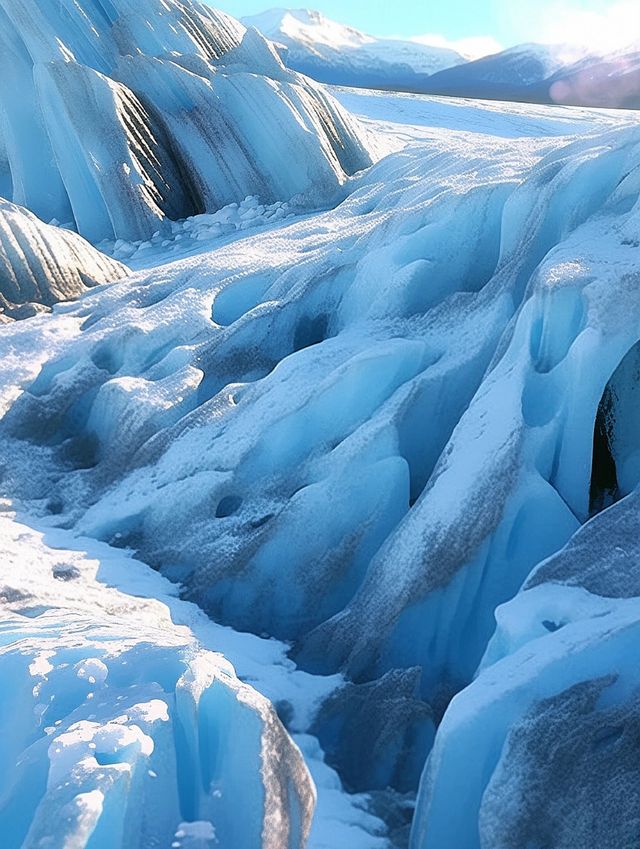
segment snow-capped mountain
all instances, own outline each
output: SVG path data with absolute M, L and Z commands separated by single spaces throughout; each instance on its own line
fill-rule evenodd
M 587 106 L 640 108 L 640 49 L 637 44 L 611 54 L 604 55 L 562 45 L 548 45 L 526 44 L 435 74 L 426 83 L 422 90 L 434 94 L 543 103 L 557 103 Z
M 406 40 L 377 38 L 331 20 L 316 11 L 305 9 L 272 9 L 263 13 L 242 19 L 246 25 L 253 26 L 278 45 L 288 66 L 322 82 L 335 84 L 390 88 L 415 88 L 423 84 L 427 76 L 465 61 L 459 53 L 450 49 Z
M 410 91 L 440 95 L 541 103 L 558 103 L 595 106 L 640 107 L 640 48 L 635 44 L 607 55 L 578 46 L 565 44 L 523 44 L 471 61 L 450 49 L 395 39 L 379 39 L 326 18 L 320 12 L 304 9 L 272 9 L 263 13 L 245 18 L 244 23 L 255 27 L 274 43 L 288 66 L 322 82 L 337 85 Z
M 632 108 L 640 108 L 640 45 L 636 42 L 625 49 L 600 57 L 589 57 L 557 72 L 548 79 L 545 87 L 551 102 L 579 105 Z
M 492 99 L 516 99 L 520 93 L 536 87 L 569 65 L 578 58 L 582 58 L 579 53 L 568 53 L 567 48 L 560 46 L 533 44 L 522 44 L 495 54 L 478 59 L 453 68 L 447 69 L 433 75 L 426 85 L 426 90 L 439 94 Z

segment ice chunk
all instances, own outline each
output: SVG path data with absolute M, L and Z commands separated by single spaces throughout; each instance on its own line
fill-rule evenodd
M 139 598 L 100 583 L 97 574 L 104 564 L 76 552 L 50 548 L 39 535 L 5 515 L 0 518 L 0 567 L 2 648 L 0 670 L 7 688 L 0 707 L 0 721 L 12 730 L 0 740 L 0 792 L 7 803 L 0 808 L 0 828 L 5 849 L 33 849 L 46 845 L 87 847 L 102 844 L 112 848 L 171 844 L 175 837 L 191 849 L 210 849 L 216 841 L 242 849 L 304 848 L 310 827 L 315 793 L 300 752 L 287 735 L 268 701 L 236 678 L 233 668 L 222 656 L 201 648 L 189 628 L 173 624 L 166 605 L 148 598 Z M 74 563 L 79 577 L 63 584 L 55 579 L 53 567 L 63 556 Z
M 89 287 L 118 280 L 126 276 L 129 272 L 123 265 L 103 255 L 75 233 L 43 223 L 27 210 L 0 198 L 0 316 L 18 317 L 22 314 L 16 305 L 36 304 L 50 306 L 58 301 L 76 298 Z
M 519 594 L 497 611 L 498 628 L 486 654 L 479 677 L 453 701 L 438 731 L 435 746 L 423 777 L 410 846 L 420 849 L 439 843 L 459 849 L 553 844 L 561 849 L 571 849 L 590 844 L 607 847 L 632 846 L 638 838 L 637 820 L 618 812 L 632 810 L 637 803 L 637 768 L 632 753 L 640 721 L 637 698 L 640 682 L 632 648 L 640 626 L 639 591 L 632 573 L 638 546 L 637 492 L 584 525 L 563 550 L 540 565 Z M 458 801 L 457 816 L 451 818 L 450 803 L 453 794 Z

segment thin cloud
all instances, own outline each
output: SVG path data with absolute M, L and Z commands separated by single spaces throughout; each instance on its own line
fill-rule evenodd
M 451 49 L 456 51 L 468 59 L 476 59 L 488 55 L 500 52 L 504 48 L 496 39 L 491 36 L 481 36 L 471 37 L 455 40 L 450 40 L 439 34 L 426 34 L 411 38 L 412 41 L 426 45 Z
M 583 46 L 596 53 L 604 53 L 625 47 L 640 39 L 640 7 L 637 0 L 620 0 L 598 10 L 583 8 L 575 2 L 552 2 L 545 8 L 536 28 L 536 40 L 554 44 L 570 43 Z

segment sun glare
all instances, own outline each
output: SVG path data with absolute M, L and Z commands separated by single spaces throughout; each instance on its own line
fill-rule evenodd
M 545 12 L 540 40 L 549 43 L 560 43 L 580 46 L 586 48 L 591 52 L 606 54 L 629 45 L 640 40 L 640 4 L 635 0 L 623 0 L 606 5 L 597 10 L 580 8 L 577 4 L 555 3 Z

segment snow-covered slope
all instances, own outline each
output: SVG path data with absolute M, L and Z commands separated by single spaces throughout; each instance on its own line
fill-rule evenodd
M 105 256 L 76 234 L 60 228 L 45 224 L 27 210 L 0 198 L 0 320 L 26 315 L 43 306 L 49 306 L 61 300 L 73 299 L 92 286 L 117 280 L 127 275 L 128 270 L 118 262 Z
M 497 100 L 508 100 L 546 104 L 556 103 L 591 106 L 640 108 L 640 48 L 637 41 L 610 54 L 570 44 L 520 44 L 500 52 L 470 61 L 453 50 L 417 42 L 377 38 L 331 20 L 315 10 L 276 8 L 244 19 L 244 23 L 255 27 L 274 42 L 287 65 L 320 81 L 331 84 Z
M 455 50 L 406 40 L 377 38 L 331 20 L 316 11 L 304 9 L 276 9 L 242 19 L 244 23 L 257 29 L 278 45 L 287 66 L 325 83 L 397 89 L 420 87 L 429 75 L 463 62 L 464 58 Z
M 17 0 L 0 8 L 0 72 L 4 83 L 0 92 L 0 183 L 7 196 L 44 218 L 74 223 L 80 233 L 94 241 L 105 238 L 144 239 L 167 228 L 167 220 L 214 210 L 255 193 L 263 202 L 288 201 L 295 196 L 299 203 L 317 207 L 327 202 L 349 175 L 372 162 L 357 126 L 321 88 L 284 67 L 260 34 L 201 4 L 176 0 L 143 0 L 132 7 L 129 0 L 36 3 L 31 0 Z

